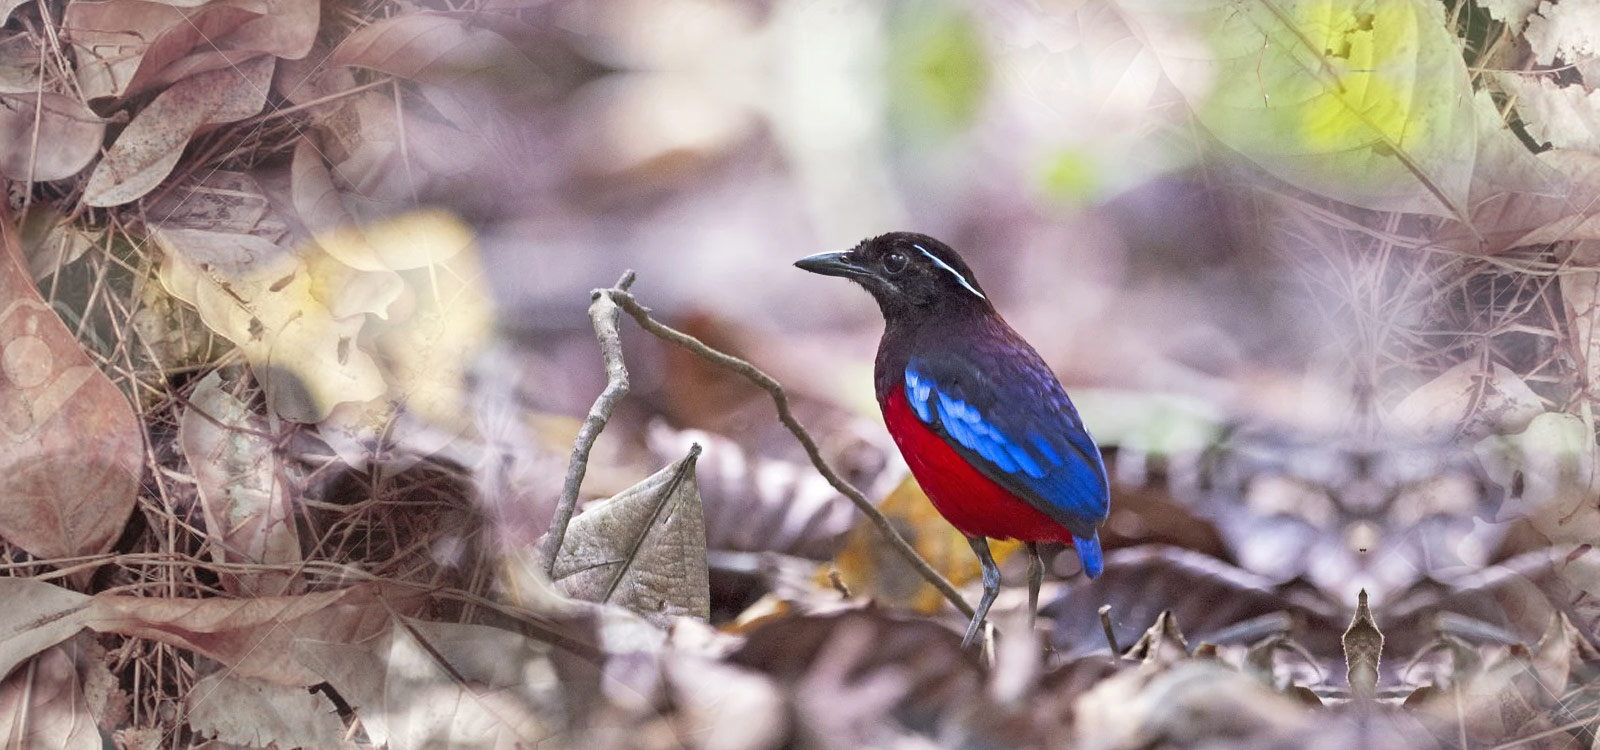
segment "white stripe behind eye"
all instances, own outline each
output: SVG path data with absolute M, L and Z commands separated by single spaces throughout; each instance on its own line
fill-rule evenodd
M 938 266 L 952 274 L 964 288 L 976 295 L 981 299 L 986 299 L 985 295 L 980 292 L 963 277 L 962 274 L 944 261 L 921 246 L 917 244 L 913 244 L 913 246 Z

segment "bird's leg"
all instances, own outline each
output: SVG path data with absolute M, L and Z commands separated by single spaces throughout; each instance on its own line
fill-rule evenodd
M 1000 579 L 999 569 L 992 558 L 986 538 L 979 536 L 972 536 L 968 538 L 970 546 L 981 562 L 983 574 L 983 593 L 973 618 L 967 629 L 962 642 L 962 649 L 969 647 L 976 639 L 986 618 L 988 612 L 999 591 Z
M 1029 598 L 1030 628 L 1035 624 L 1037 613 L 1038 597 L 1042 581 L 1043 566 L 1038 547 L 1037 542 L 1026 542 L 1025 545 L 1028 557 L 1028 565 L 1027 570 Z

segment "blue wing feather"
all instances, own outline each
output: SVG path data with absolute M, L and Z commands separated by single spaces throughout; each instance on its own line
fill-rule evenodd
M 1107 518 L 1109 496 L 1105 470 L 1099 450 L 1053 375 L 1029 372 L 1028 393 L 1017 394 L 1023 406 L 1009 411 L 1000 405 L 1005 394 L 975 392 L 975 378 L 939 377 L 933 372 L 939 366 L 913 356 L 905 371 L 905 391 L 914 413 L 943 436 L 979 470 L 1059 522 L 1073 533 L 1084 570 L 1097 576 L 1103 563 L 1096 527 Z

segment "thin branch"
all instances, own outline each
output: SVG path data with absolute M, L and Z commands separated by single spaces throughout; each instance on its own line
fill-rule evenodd
M 625 294 L 635 279 L 633 270 L 627 270 L 612 289 L 593 291 L 589 312 L 605 363 L 607 385 L 587 414 L 575 440 L 563 487 L 550 528 L 550 539 L 543 551 L 543 568 L 547 576 L 552 576 L 557 556 L 575 508 L 593 444 L 610 419 L 616 403 L 629 392 L 629 377 L 623 360 L 619 330 L 620 311 L 612 299 L 615 293 Z
M 841 478 L 822 456 L 814 439 L 792 414 L 785 391 L 777 381 L 748 362 L 711 348 L 696 338 L 660 323 L 650 316 L 649 310 L 638 303 L 622 283 L 615 288 L 596 292 L 612 300 L 644 329 L 655 336 L 685 349 L 703 359 L 737 373 L 766 391 L 774 402 L 781 422 L 798 440 L 819 473 L 839 492 L 849 498 L 872 523 L 882 538 L 924 578 L 963 613 L 970 618 L 975 612 L 952 584 L 926 562 L 861 491 Z

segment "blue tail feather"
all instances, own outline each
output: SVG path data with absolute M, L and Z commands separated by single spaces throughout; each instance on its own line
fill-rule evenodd
M 1104 562 L 1098 532 L 1095 532 L 1090 538 L 1074 537 L 1074 545 L 1085 573 L 1091 579 L 1098 577 L 1103 572 Z

